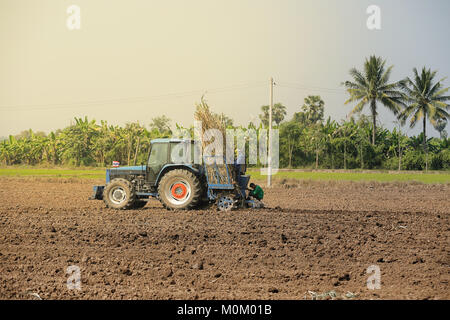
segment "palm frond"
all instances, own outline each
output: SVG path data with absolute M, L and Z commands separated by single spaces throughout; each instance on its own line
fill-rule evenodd
M 369 101 L 365 98 L 361 100 L 350 113 L 351 116 L 352 114 L 361 112 L 364 107 L 368 102 Z
M 442 96 L 440 97 L 436 97 L 432 99 L 435 101 L 439 101 L 443 102 L 448 101 L 450 100 L 450 96 Z
M 442 98 L 442 95 L 446 93 L 446 92 L 450 90 L 450 86 L 449 88 L 445 88 L 438 91 L 431 95 L 429 96 L 433 99 L 438 98 Z
M 347 104 L 352 102 L 357 101 L 365 97 L 366 95 L 363 93 L 351 92 L 352 89 L 350 89 L 346 90 L 350 93 L 350 98 L 343 104 Z
M 360 86 L 366 86 L 367 82 L 366 79 L 360 71 L 355 68 L 352 68 L 349 73 Z
M 442 87 L 441 82 L 444 80 L 442 79 L 435 84 L 434 85 L 430 90 L 429 93 L 430 96 L 432 96 L 439 92 L 439 90 L 441 87 L 441 85 Z
M 417 109 L 410 121 L 410 126 L 411 128 L 415 127 L 416 123 L 423 117 L 423 113 L 422 109 Z
M 398 102 L 393 99 L 387 95 L 383 94 L 380 99 L 379 99 L 381 103 L 396 115 L 400 112 L 401 109 Z
M 356 83 L 349 81 L 347 81 L 342 83 L 345 87 L 352 89 L 359 89 L 364 87 Z
M 381 78 L 380 81 L 380 86 L 384 86 L 388 83 L 393 67 L 394 66 L 390 66 L 384 73 Z M 394 87 L 397 86 L 397 83 L 394 83 L 387 86 L 391 86 L 394 85 Z

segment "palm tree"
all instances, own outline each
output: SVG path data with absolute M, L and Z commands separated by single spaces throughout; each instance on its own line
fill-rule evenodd
M 347 81 L 343 83 L 351 97 L 344 103 L 347 104 L 357 101 L 358 102 L 350 114 L 361 112 L 366 105 L 369 105 L 373 123 L 372 140 L 372 144 L 375 144 L 376 130 L 377 102 L 380 102 L 395 114 L 398 114 L 403 104 L 403 94 L 398 90 L 400 83 L 388 83 L 393 66 L 391 66 L 385 69 L 386 60 L 382 60 L 381 57 L 372 56 L 366 60 L 364 66 L 364 71 L 362 72 L 353 67 L 349 72 L 354 81 Z
M 280 103 L 277 103 L 273 105 L 272 114 L 272 120 L 278 127 L 280 124 L 284 119 L 287 113 L 286 111 L 286 107 Z M 269 123 L 269 108 L 271 108 L 267 105 L 263 105 L 261 109 L 263 113 L 258 116 L 265 127 L 268 127 Z
M 335 141 L 337 145 L 338 146 L 342 146 L 343 148 L 343 156 L 344 169 L 347 169 L 347 145 L 352 143 L 352 139 L 355 135 L 357 133 L 356 129 L 356 125 L 354 122 L 354 118 L 351 118 L 350 121 L 345 121 L 335 130 L 334 135 L 336 136 Z
M 423 67 L 420 76 L 416 68 L 413 69 L 414 79 L 407 78 L 401 82 L 401 87 L 406 95 L 407 106 L 401 114 L 399 118 L 404 122 L 411 116 L 410 125 L 411 128 L 415 126 L 419 120 L 423 120 L 423 146 L 424 152 L 427 152 L 426 123 L 427 117 L 434 126 L 437 126 L 437 121 L 441 119 L 445 121 L 449 119 L 449 115 L 447 111 L 450 106 L 445 102 L 450 100 L 450 96 L 443 96 L 450 88 L 443 88 L 442 84 L 443 78 L 435 83 L 434 81 L 437 71 L 432 71 Z
M 320 96 L 313 96 L 309 95 L 308 97 L 304 98 L 304 103 L 302 107 L 302 112 L 303 110 L 305 120 L 312 124 L 320 123 L 323 121 L 324 113 L 324 102 L 321 98 Z
M 441 140 L 447 137 L 447 132 L 445 131 L 446 125 L 447 127 L 448 120 L 446 119 L 438 119 L 436 122 L 435 126 L 434 126 L 437 131 L 439 132 Z
M 281 142 L 280 146 L 285 146 L 287 149 L 285 155 L 287 152 L 288 168 L 292 168 L 293 159 L 293 155 L 295 154 L 296 149 L 298 149 L 299 142 L 301 138 L 304 127 L 299 123 L 295 121 L 290 121 L 281 124 L 280 129 L 280 136 Z
M 334 169 L 334 156 L 336 148 L 336 146 L 335 133 L 338 127 L 338 124 L 333 120 L 329 117 L 324 125 L 325 144 L 325 148 L 327 149 L 329 160 L 330 158 L 331 169 Z

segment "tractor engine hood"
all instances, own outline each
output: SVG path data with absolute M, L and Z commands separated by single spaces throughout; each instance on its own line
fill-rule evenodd
M 110 169 L 113 171 L 114 170 L 123 170 L 140 171 L 145 171 L 146 167 L 145 165 L 141 165 L 137 166 L 127 166 L 115 168 Z
M 115 175 L 134 174 L 144 174 L 146 171 L 146 166 L 144 165 L 140 165 L 142 166 L 128 166 L 116 168 L 113 168 L 109 169 L 111 175 Z

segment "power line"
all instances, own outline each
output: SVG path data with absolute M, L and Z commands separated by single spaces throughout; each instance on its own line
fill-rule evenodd
M 315 86 L 309 86 L 286 82 L 280 82 L 277 86 L 282 87 L 294 89 L 305 91 L 321 91 L 325 93 L 340 94 L 346 94 L 348 93 L 344 90 L 346 89 L 331 88 Z
M 115 104 L 148 101 L 161 100 L 175 98 L 181 98 L 189 96 L 210 93 L 214 94 L 223 92 L 246 89 L 254 87 L 259 87 L 264 85 L 266 81 L 258 81 L 258 82 L 214 88 L 212 89 L 188 91 L 175 93 L 169 93 L 160 95 L 150 96 L 136 97 L 122 98 L 99 100 L 84 101 L 67 103 L 41 104 L 32 105 L 0 106 L 0 109 L 10 109 L 33 110 L 67 109 L 74 107 L 91 107 L 97 105 Z
M 317 91 L 321 92 L 325 94 L 334 94 L 343 95 L 348 94 L 344 91 L 340 92 L 336 91 L 327 91 L 322 89 L 310 88 L 295 87 L 293 86 L 280 85 L 278 86 L 282 88 L 295 89 L 301 91 L 312 91 L 317 92 Z
M 62 109 L 66 109 L 74 107 L 90 107 L 98 105 L 116 104 L 160 100 L 176 98 L 181 98 L 189 96 L 207 93 L 210 94 L 225 92 L 229 91 L 246 89 L 254 87 L 261 87 L 265 85 L 265 81 L 258 81 L 249 83 L 215 88 L 211 89 L 187 91 L 150 96 L 134 97 L 110 99 L 96 100 L 65 103 L 44 104 L 26 105 L 18 105 L 0 106 L 1 109 L 43 110 Z M 302 85 L 292 82 L 279 82 L 276 84 L 280 87 L 295 89 L 304 91 L 308 90 L 323 91 L 327 93 L 347 94 L 344 89 L 330 88 L 323 87 Z
M 319 89 L 337 91 L 341 91 L 345 89 L 339 88 L 333 88 L 318 86 L 306 85 L 301 83 L 295 82 L 286 82 L 284 81 L 280 83 L 283 84 L 290 85 L 294 86 L 297 86 L 305 88 Z

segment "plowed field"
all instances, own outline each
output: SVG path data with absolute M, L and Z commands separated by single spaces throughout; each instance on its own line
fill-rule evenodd
M 450 185 L 315 182 L 278 185 L 266 191 L 266 210 L 239 210 L 226 213 L 209 210 L 168 212 L 155 200 L 150 201 L 144 209 L 129 211 L 106 210 L 102 201 L 89 201 L 92 181 L 72 181 L 18 178 L 2 178 L 0 192 L 0 299 L 36 299 L 36 294 L 43 299 L 309 299 L 314 295 L 334 291 L 337 297 L 357 299 L 450 299 L 450 256 L 449 251 Z M 381 270 L 381 289 L 369 291 L 366 282 L 370 275 L 365 272 L 373 264 Z M 69 290 L 67 284 L 69 266 L 80 267 L 81 290 Z

